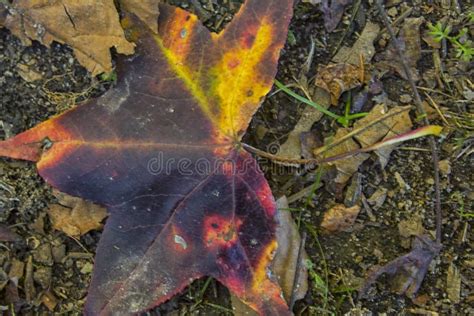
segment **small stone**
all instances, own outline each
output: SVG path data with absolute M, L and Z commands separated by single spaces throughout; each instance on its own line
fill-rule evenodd
M 402 237 L 407 238 L 411 236 L 418 236 L 423 234 L 424 230 L 421 217 L 417 215 L 414 216 L 406 220 L 401 220 L 399 224 L 398 225 L 399 233 Z
M 387 10 L 387 14 L 391 17 L 394 17 L 398 15 L 398 11 L 396 7 L 391 7 L 391 8 Z
M 412 102 L 413 100 L 412 96 L 408 94 L 405 94 L 401 95 L 399 99 L 401 103 L 406 104 L 408 104 Z
M 387 195 L 387 189 L 383 188 L 379 188 L 373 193 L 371 197 L 367 200 L 369 204 L 371 204 L 375 210 L 379 209 L 384 203 L 386 199 Z
M 93 264 L 89 262 L 86 262 L 83 266 L 80 271 L 83 274 L 91 274 L 93 270 Z
M 62 259 L 66 256 L 66 246 L 63 244 L 59 245 L 52 248 L 52 254 L 54 262 L 59 263 L 63 260 Z
M 429 177 L 431 178 L 428 178 L 424 181 L 429 185 L 434 185 L 435 182 L 433 178 Z
M 402 177 L 399 172 L 395 172 L 394 174 L 397 182 L 402 190 L 408 190 L 411 188 L 406 183 Z
M 35 261 L 35 262 L 43 264 L 48 266 L 52 266 L 53 264 L 53 259 L 52 254 L 51 247 L 49 243 L 45 243 L 38 246 L 38 247 L 34 252 L 33 257 Z
M 449 160 L 446 159 L 446 160 L 439 161 L 439 169 L 442 175 L 444 176 L 448 176 L 451 172 L 451 166 Z
M 447 279 L 446 290 L 448 297 L 451 301 L 452 303 L 456 304 L 460 302 L 461 288 L 461 277 L 459 269 L 453 264 L 451 263 L 448 269 L 447 275 Z
M 375 248 L 373 252 L 373 253 L 377 258 L 379 261 L 383 259 L 383 252 L 380 250 L 376 248 Z
M 34 273 L 33 276 L 34 281 L 40 285 L 43 289 L 48 289 L 51 283 L 52 273 L 52 268 L 50 267 L 38 267 Z

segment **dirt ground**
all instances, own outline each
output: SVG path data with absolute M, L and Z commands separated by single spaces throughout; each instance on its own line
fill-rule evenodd
M 375 314 L 436 315 L 474 315 L 474 264 L 472 222 L 474 215 L 474 155 L 469 147 L 474 146 L 472 94 L 459 89 L 459 83 L 468 83 L 472 90 L 473 64 L 457 58 L 453 47 L 448 45 L 441 58 L 445 74 L 453 79 L 443 89 L 430 83 L 425 75 L 436 70 L 432 47 L 422 40 L 422 59 L 415 65 L 422 78 L 417 84 L 446 111 L 450 129 L 436 142 L 440 149 L 443 226 L 441 254 L 431 264 L 425 279 L 415 298 L 397 294 L 392 291 L 397 281 L 388 277 L 381 278 L 364 299 L 358 299 L 357 290 L 372 267 L 382 265 L 410 251 L 412 235 L 422 230 L 433 238 L 435 233 L 433 171 L 428 141 L 424 139 L 404 143 L 393 152 L 386 167 L 382 169 L 374 154 L 362 164 L 357 175 L 358 188 L 365 198 L 372 197 L 375 192 L 384 192 L 380 205 L 362 205 L 360 213 L 349 231 L 332 234 L 322 234 L 320 226 L 324 213 L 337 203 L 343 203 L 349 193 L 331 187 L 331 172 L 323 173 L 322 186 L 311 195 L 297 198 L 290 204 L 295 219 L 300 219 L 300 230 L 308 233 L 306 248 L 312 263 L 310 271 L 310 289 L 305 298 L 296 304 L 295 313 L 303 315 L 371 315 Z M 33 164 L 0 158 L 0 222 L 9 225 L 21 238 L 17 242 L 0 243 L 0 310 L 8 313 L 10 297 L 17 295 L 20 315 L 53 314 L 77 315 L 81 313 L 92 271 L 94 252 L 101 233 L 95 230 L 75 240 L 53 229 L 45 208 L 56 201 L 51 189 L 37 174 Z M 104 92 L 113 82 L 92 77 L 78 64 L 69 48 L 58 44 L 49 49 L 35 43 L 30 47 L 25 47 L 5 29 L 0 29 L 0 137 L 7 138 L 27 129 L 68 108 Z M 297 1 L 288 42 L 282 54 L 277 79 L 287 84 L 303 79 L 311 85 L 319 65 L 327 65 L 342 46 L 352 46 L 368 22 L 376 23 L 384 30 L 378 13 L 371 1 L 355 1 L 345 8 L 341 24 L 332 32 L 327 32 L 319 5 Z M 282 93 L 269 95 L 254 118 L 244 142 L 264 150 L 284 143 L 307 106 Z M 184 293 L 146 314 L 153 315 L 233 315 L 228 290 L 210 278 L 193 283 Z M 473 10 L 468 1 L 393 1 L 387 7 L 389 16 L 403 24 L 403 19 L 423 16 L 426 22 L 451 21 L 454 32 L 465 25 L 466 11 Z M 314 185 L 317 171 L 291 167 L 275 168 L 271 161 L 261 161 L 276 198 L 284 195 L 291 197 Z M 211 30 L 219 30 L 230 20 L 242 1 L 222 0 L 204 1 L 169 0 L 173 3 L 196 13 Z M 387 98 L 395 104 L 413 104 L 409 83 L 393 70 L 384 71 L 380 80 Z M 334 134 L 338 124 L 325 117 L 312 125 L 311 132 L 321 138 Z M 382 31 L 375 41 L 374 65 L 387 50 L 388 35 Z M 19 281 L 16 295 L 5 283 L 14 275 Z M 338 113 L 343 113 L 344 94 L 338 106 L 331 109 Z M 369 111 L 376 102 L 367 101 L 362 110 Z M 436 114 L 433 119 L 438 124 L 447 126 Z M 469 35 L 472 39 L 473 26 L 470 22 Z M 309 58 L 313 41 L 315 53 Z M 416 125 L 416 114 L 412 113 L 412 118 Z M 468 123 L 458 123 L 465 117 Z M 458 118 L 457 125 L 450 117 Z M 353 96 L 362 91 L 355 89 Z M 428 28 L 421 24 L 422 32 Z

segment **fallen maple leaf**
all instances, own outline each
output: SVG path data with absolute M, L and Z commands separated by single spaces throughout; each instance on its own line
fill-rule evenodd
M 252 116 L 271 87 L 276 73 L 279 53 L 285 41 L 294 0 L 247 0 L 232 22 L 220 34 L 212 34 L 191 13 L 166 5 L 160 6 L 158 36 L 142 25 L 139 19 L 129 14 L 123 21 L 131 38 L 137 42 L 137 54 L 130 58 L 120 58 L 117 62 L 118 81 L 116 86 L 98 99 L 70 110 L 0 144 L 0 155 L 37 162 L 38 171 L 47 182 L 63 192 L 106 206 L 110 214 L 98 246 L 93 278 L 86 303 L 85 314 L 131 314 L 147 310 L 167 300 L 181 291 L 194 280 L 206 275 L 214 277 L 252 308 L 265 315 L 286 315 L 290 312 L 269 269 L 277 244 L 275 237 L 276 221 L 276 207 L 271 191 L 254 158 L 242 148 L 240 142 Z

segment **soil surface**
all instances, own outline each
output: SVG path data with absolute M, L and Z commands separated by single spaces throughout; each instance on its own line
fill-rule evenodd
M 320 226 L 324 213 L 337 203 L 344 203 L 348 189 L 339 190 L 331 186 L 331 171 L 323 172 L 321 188 L 293 200 L 290 206 L 302 232 L 308 232 L 306 248 L 312 263 L 310 271 L 310 289 L 305 298 L 295 305 L 295 315 L 370 315 L 379 313 L 417 315 L 474 315 L 474 263 L 472 226 L 474 198 L 474 155 L 469 147 L 474 146 L 473 123 L 459 124 L 448 121 L 451 126 L 445 136 L 437 139 L 441 163 L 441 195 L 443 216 L 442 251 L 430 265 L 424 282 L 414 299 L 393 291 L 398 281 L 389 277 L 380 278 L 363 299 L 358 298 L 357 290 L 372 267 L 381 266 L 410 251 L 413 235 L 424 233 L 434 239 L 435 234 L 434 191 L 432 156 L 426 139 L 403 143 L 392 154 L 386 167 L 382 169 L 375 155 L 362 164 L 356 177 L 361 210 L 355 222 L 348 231 L 325 235 Z M 91 276 L 94 253 L 101 231 L 92 231 L 75 240 L 54 229 L 46 212 L 48 205 L 56 201 L 51 188 L 37 175 L 34 164 L 0 158 L 0 222 L 9 226 L 20 237 L 18 241 L 0 243 L 0 310 L 10 311 L 9 301 L 16 294 L 21 315 L 52 314 L 80 315 Z M 0 137 L 8 138 L 107 90 L 114 82 L 92 77 L 75 59 L 70 48 L 55 43 L 51 49 L 36 43 L 27 48 L 7 30 L 0 28 Z M 319 65 L 327 65 L 342 46 L 351 47 L 369 21 L 384 27 L 371 1 L 357 1 L 345 7 L 341 22 L 333 32 L 326 31 L 320 5 L 297 1 L 288 42 L 282 54 L 277 78 L 287 84 L 306 81 L 311 88 Z M 281 92 L 269 95 L 254 118 L 244 141 L 259 149 L 273 151 L 272 146 L 283 144 L 307 106 Z M 441 60 L 445 73 L 453 78 L 449 87 L 432 85 L 424 75 L 417 84 L 432 98 L 452 117 L 472 119 L 472 89 L 470 96 L 458 86 L 473 76 L 472 62 L 465 62 L 456 57 L 455 49 L 447 43 L 446 52 L 441 48 Z M 233 315 L 228 290 L 212 279 L 203 279 L 195 282 L 181 294 L 147 314 L 152 315 Z M 470 9 L 468 1 L 419 1 L 409 2 L 389 0 L 388 15 L 402 25 L 403 19 L 423 16 L 426 21 L 452 23 L 455 33 L 465 24 L 466 12 Z M 291 197 L 314 185 L 319 171 L 307 168 L 275 167 L 274 162 L 261 160 L 261 165 L 277 198 L 284 195 Z M 174 4 L 196 13 L 212 31 L 218 31 L 228 23 L 243 1 L 221 0 L 197 1 L 169 0 Z M 394 104 L 413 104 L 409 83 L 393 70 L 387 70 L 379 77 L 387 98 Z M 422 42 L 422 59 L 415 65 L 421 75 L 435 71 L 433 48 Z M 321 139 L 334 134 L 339 125 L 325 116 L 313 124 L 311 131 Z M 382 31 L 376 39 L 374 63 L 388 50 L 389 35 Z M 377 192 L 383 192 L 378 204 L 362 203 Z M 332 111 L 343 113 L 347 92 Z M 6 281 L 17 276 L 18 288 L 6 286 Z M 368 100 L 362 109 L 369 112 L 376 102 Z M 435 123 L 447 126 L 446 122 L 434 115 Z M 412 120 L 417 123 L 416 114 L 412 111 Z M 356 95 L 362 91 L 354 89 L 352 95 Z M 472 37 L 472 22 L 468 35 Z

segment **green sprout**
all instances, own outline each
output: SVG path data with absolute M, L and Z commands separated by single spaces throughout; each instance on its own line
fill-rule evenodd
M 350 121 L 359 118 L 364 117 L 369 114 L 364 112 L 360 113 L 350 114 L 350 102 L 351 104 L 350 97 L 347 103 L 346 101 L 345 115 L 341 116 L 328 110 L 320 105 L 312 101 L 305 97 L 301 96 L 284 85 L 279 81 L 275 79 L 275 85 L 283 92 L 301 102 L 311 106 L 315 108 L 324 114 L 335 119 L 339 123 L 345 127 L 349 126 Z
M 440 21 L 434 25 L 430 23 L 428 25 L 429 33 L 437 43 L 444 39 L 448 40 L 456 49 L 456 58 L 459 58 L 465 61 L 470 62 L 474 53 L 474 48 L 471 40 L 467 40 L 463 43 L 459 40 L 463 37 L 468 33 L 468 29 L 466 28 L 461 29 L 457 35 L 450 35 L 452 30 L 450 24 L 444 27 Z M 470 16 L 471 21 L 473 16 Z

